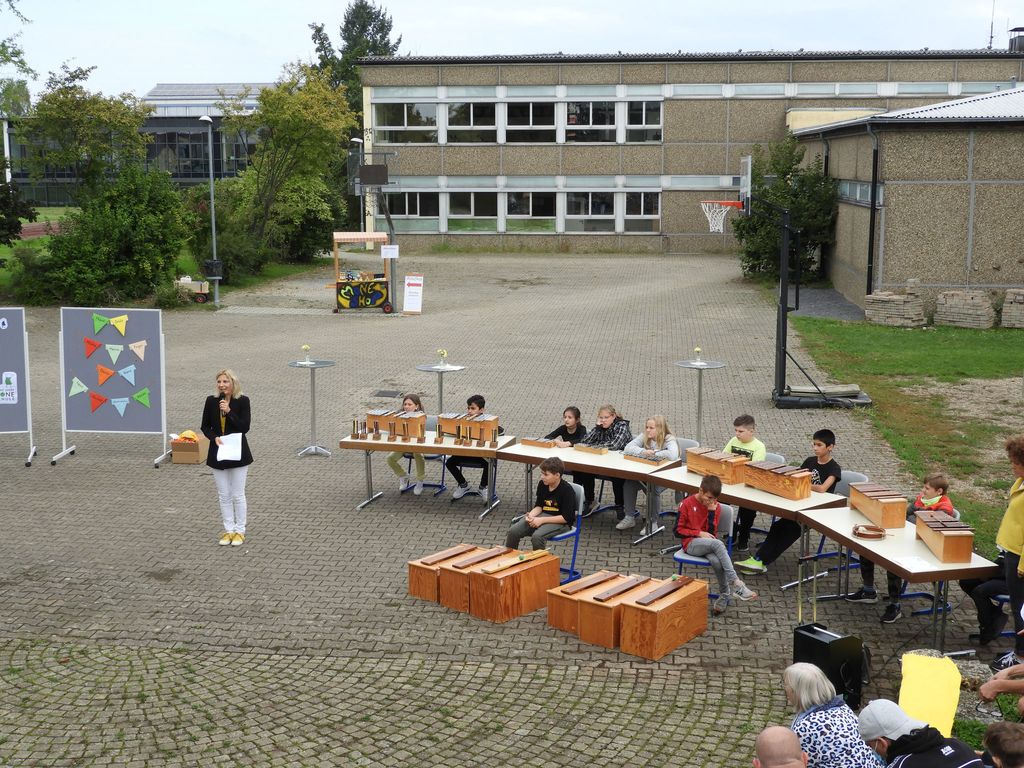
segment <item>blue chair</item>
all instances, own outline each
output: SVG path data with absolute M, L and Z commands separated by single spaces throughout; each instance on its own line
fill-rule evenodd
M 718 529 L 720 537 L 724 532 L 726 548 L 731 558 L 732 538 L 732 526 L 735 510 L 731 505 L 720 503 L 720 508 Z M 688 554 L 680 547 L 673 552 L 673 559 L 677 564 L 680 575 L 684 565 L 691 565 L 701 567 L 712 567 L 708 558 Z M 709 592 L 709 599 L 715 599 L 719 595 Z
M 548 538 L 548 542 L 560 542 L 573 539 L 573 546 L 569 567 L 560 567 L 560 571 L 564 576 L 559 583 L 564 584 L 575 580 L 581 577 L 582 573 L 576 569 L 576 562 L 583 520 L 584 490 L 581 486 L 575 483 L 570 483 L 576 495 L 576 517 L 575 524 L 567 531 Z M 512 523 L 518 522 L 526 515 L 518 515 L 512 519 Z

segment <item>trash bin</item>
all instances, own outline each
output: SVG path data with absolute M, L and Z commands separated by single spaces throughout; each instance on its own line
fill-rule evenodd
M 222 260 L 218 260 L 211 259 L 204 262 L 204 275 L 208 278 L 221 278 L 223 275 L 223 264 Z

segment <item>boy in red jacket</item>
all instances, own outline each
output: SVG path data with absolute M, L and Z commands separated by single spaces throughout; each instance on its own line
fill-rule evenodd
M 724 611 L 733 597 L 746 601 L 756 598 L 757 594 L 748 588 L 737 575 L 726 547 L 717 536 L 720 508 L 718 501 L 722 486 L 720 478 L 713 476 L 704 476 L 697 493 L 686 498 L 679 506 L 675 535 L 682 540 L 682 548 L 687 554 L 707 558 L 719 582 L 719 597 L 715 600 L 713 611 L 717 615 Z
M 908 520 L 909 514 L 921 510 L 934 510 L 941 511 L 953 516 L 955 512 L 952 502 L 946 494 L 949 483 L 943 474 L 931 474 L 924 478 L 922 491 L 908 507 Z

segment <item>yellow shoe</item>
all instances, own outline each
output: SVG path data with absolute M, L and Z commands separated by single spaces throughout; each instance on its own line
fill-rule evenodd
M 221 534 L 218 544 L 221 546 L 226 546 L 232 543 L 232 538 L 233 534 L 226 531 Z
M 231 540 L 230 542 L 232 546 L 241 546 L 244 542 L 245 538 L 243 533 L 235 533 L 231 534 Z

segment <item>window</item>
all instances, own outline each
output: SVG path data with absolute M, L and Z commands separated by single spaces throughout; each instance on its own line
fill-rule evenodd
M 918 94 L 928 95 L 932 94 L 948 95 L 949 89 L 948 83 L 944 82 L 901 82 L 897 84 L 897 95 Z
M 626 142 L 662 142 L 662 105 L 660 101 L 629 101 L 627 111 L 627 125 Z
M 625 196 L 626 204 L 624 226 L 624 232 L 660 232 L 660 192 L 627 192 Z
M 180 132 L 165 131 L 152 133 L 153 140 L 147 145 L 147 166 L 168 172 L 175 178 L 205 178 L 209 175 L 208 158 L 208 138 L 206 131 Z M 215 160 L 221 153 L 220 134 L 215 134 L 214 141 Z
M 556 138 L 555 119 L 555 104 L 550 102 L 512 102 L 507 104 L 507 118 L 506 141 L 511 143 L 518 142 L 555 142 Z
M 437 143 L 437 105 L 430 103 L 397 103 L 395 104 L 376 104 L 374 108 L 375 141 L 383 143 Z
M 583 102 L 567 102 L 567 119 L 566 142 L 615 142 L 615 102 Z
M 566 196 L 566 211 L 565 232 L 614 232 L 615 228 L 614 203 L 614 192 L 568 192 Z
M 870 205 L 871 189 L 870 182 L 865 182 L 853 180 L 839 180 L 838 196 L 840 201 L 853 204 Z M 876 188 L 876 200 L 878 207 L 884 204 L 883 196 L 884 186 L 880 184 Z
M 447 142 L 452 143 L 470 143 L 479 142 L 492 143 L 496 142 L 497 136 L 495 126 L 495 103 L 450 103 L 448 107 L 448 123 Z
M 506 232 L 554 232 L 556 215 L 555 192 L 507 192 L 507 203 Z
M 449 197 L 449 205 L 448 228 L 449 232 L 472 231 L 496 232 L 497 227 L 497 192 L 450 192 Z
M 439 192 L 398 192 L 378 196 L 378 231 L 384 231 L 387 227 L 383 204 L 385 197 L 396 231 L 401 232 L 437 232 L 439 227 Z

